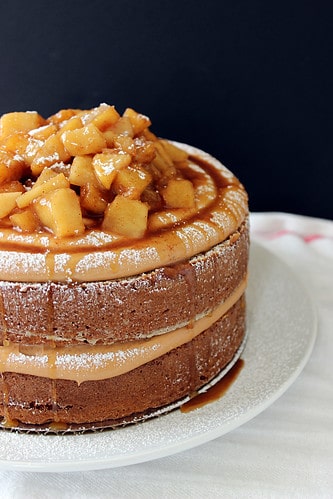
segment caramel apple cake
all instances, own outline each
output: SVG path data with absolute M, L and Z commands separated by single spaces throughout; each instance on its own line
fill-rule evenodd
M 2 115 L 0 122 L 0 427 L 5 428 L 69 431 L 120 426 L 161 414 L 176 407 L 221 376 L 240 354 L 245 342 L 245 297 L 249 242 L 247 193 L 238 179 L 215 158 L 193 147 L 157 138 L 150 130 L 150 119 L 128 107 L 121 115 L 112 105 L 103 104 L 91 110 L 64 109 L 46 119 L 36 112 L 15 112 Z

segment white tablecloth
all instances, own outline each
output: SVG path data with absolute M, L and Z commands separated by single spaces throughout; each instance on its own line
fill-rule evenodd
M 251 217 L 252 238 L 259 241 L 293 267 L 312 295 L 317 306 L 319 319 L 317 340 L 310 360 L 293 385 L 270 407 L 249 422 L 229 433 L 199 447 L 174 455 L 153 461 L 115 469 L 66 473 L 34 473 L 14 471 L 0 471 L 0 498 L 97 498 L 200 497 L 253 498 L 268 497 L 333 498 L 333 382 L 332 368 L 333 362 L 333 222 L 281 213 L 253 213 Z

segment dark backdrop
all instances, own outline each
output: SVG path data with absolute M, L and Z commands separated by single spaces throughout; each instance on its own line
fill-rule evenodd
M 249 191 L 251 211 L 286 211 L 333 219 L 332 196 L 332 118 L 333 114 L 332 97 L 332 10 L 330 1 L 228 1 L 198 0 L 186 1 L 144 0 L 36 1 L 0 0 L 0 113 L 16 110 L 36 110 L 45 116 L 65 107 L 93 107 L 102 102 L 113 104 L 121 111 L 130 106 L 150 116 L 153 122 L 153 131 L 158 135 L 189 143 L 206 150 L 216 156 L 239 176 Z

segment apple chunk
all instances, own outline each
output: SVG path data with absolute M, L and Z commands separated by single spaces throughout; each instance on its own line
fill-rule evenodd
M 148 208 L 147 204 L 137 200 L 130 199 L 118 194 L 105 211 L 104 218 L 102 225 L 103 230 L 114 232 L 128 237 L 139 238 L 144 236 L 147 227 L 148 213 Z
M 65 237 L 82 234 L 85 230 L 79 200 L 74 191 L 69 188 L 60 188 L 47 193 L 42 197 L 37 199 L 34 204 L 34 208 L 37 215 L 42 224 L 53 232 L 57 237 Z
M 98 181 L 92 166 L 92 158 L 89 156 L 76 156 L 73 160 L 70 170 L 69 178 L 69 182 L 74 185 L 78 186 L 82 186 L 88 183 L 97 184 Z
M 15 213 L 9 217 L 11 224 L 22 231 L 27 232 L 32 232 L 37 230 L 39 223 L 38 219 L 32 208 L 30 206 L 25 209 L 19 212 Z
M 44 125 L 45 120 L 35 111 L 27 112 L 14 112 L 5 114 L 1 117 L 0 122 L 0 132 L 2 139 L 18 132 L 22 132 L 25 133 L 33 129 L 39 128 L 40 126 Z
M 63 161 L 68 161 L 70 158 L 70 154 L 64 147 L 59 135 L 55 134 L 50 136 L 41 147 L 36 154 L 31 164 L 31 170 L 33 175 L 38 176 L 42 171 L 45 167 L 49 167 L 55 163 Z
M 119 169 L 127 167 L 130 163 L 132 158 L 131 158 L 130 154 L 126 153 L 106 152 L 107 153 L 96 154 L 93 159 L 92 163 L 96 176 L 105 189 L 110 189 L 112 183 Z
M 69 182 L 63 173 L 53 175 L 53 171 L 45 168 L 45 174 L 40 176 L 32 188 L 20 195 L 17 199 L 17 206 L 20 208 L 25 208 L 37 198 L 41 196 L 44 196 L 47 192 L 52 191 L 57 189 L 69 187 Z M 44 177 L 48 180 L 42 181 Z
M 124 168 L 118 171 L 113 184 L 113 190 L 117 193 L 121 194 L 129 198 L 135 199 L 139 199 L 142 193 L 145 189 L 152 181 L 152 175 L 148 171 L 141 168 L 129 168 Z
M 162 192 L 162 195 L 166 203 L 169 208 L 193 208 L 195 205 L 195 191 L 193 185 L 191 181 L 186 179 L 170 179 L 166 187 Z
M 91 123 L 92 124 L 87 125 L 82 128 L 72 130 L 68 130 L 62 133 L 61 138 L 66 149 L 72 156 L 81 155 L 94 154 L 99 152 L 106 147 L 106 141 L 103 135 L 95 125 Z
M 12 210 L 16 207 L 16 199 L 20 196 L 21 192 L 4 192 L 0 193 L 0 218 L 3 218 L 10 214 Z

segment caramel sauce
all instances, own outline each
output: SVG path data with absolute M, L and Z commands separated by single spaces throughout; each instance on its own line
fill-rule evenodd
M 69 425 L 65 423 L 58 421 L 53 421 L 48 425 L 48 429 L 53 432 L 59 432 L 66 431 L 69 427 Z
M 11 419 L 8 415 L 5 415 L 3 419 L 0 423 L 0 427 L 5 428 L 9 428 L 7 429 L 13 428 L 17 428 L 19 425 L 19 421 L 14 419 Z
M 218 161 L 204 152 L 188 146 L 177 144 L 190 154 L 196 188 L 197 208 L 189 218 L 175 218 L 175 222 L 170 225 L 170 219 L 166 218 L 166 225 L 155 230 L 148 230 L 143 238 L 131 239 L 94 228 L 88 230 L 81 236 L 58 238 L 47 232 L 23 234 L 6 227 L 0 229 L 0 273 L 3 280 L 20 282 L 73 281 L 91 281 L 124 278 L 183 261 L 210 248 L 226 239 L 237 230 L 248 214 L 247 195 L 243 187 L 233 174 Z
M 214 402 L 223 396 L 228 390 L 237 378 L 242 369 L 244 365 L 244 359 L 239 359 L 228 373 L 218 382 L 208 390 L 203 393 L 194 395 L 190 400 L 182 405 L 180 409 L 182 413 L 187 413 L 204 406 L 210 403 Z

